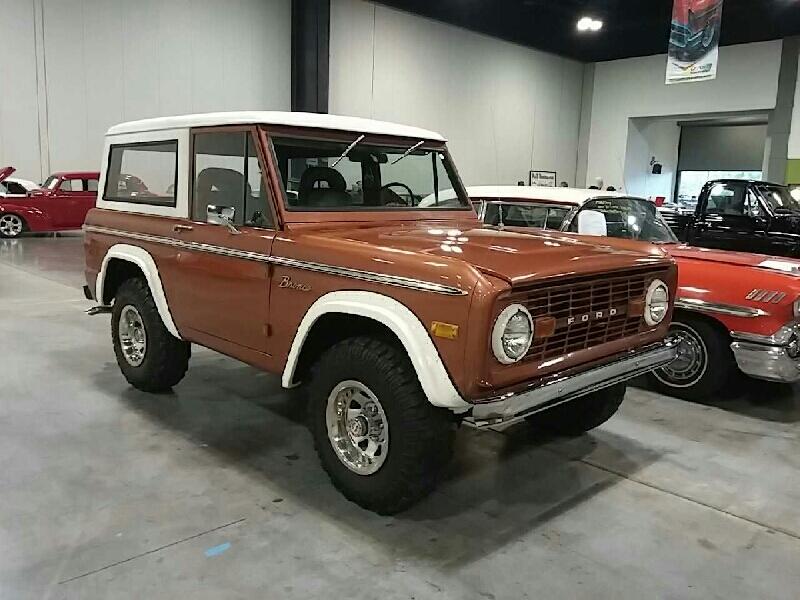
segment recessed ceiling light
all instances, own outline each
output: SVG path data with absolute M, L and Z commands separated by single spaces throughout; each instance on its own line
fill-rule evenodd
M 580 31 L 591 31 L 595 32 L 601 30 L 603 26 L 603 22 L 599 20 L 594 19 L 590 17 L 586 16 L 581 18 L 577 23 L 577 29 Z

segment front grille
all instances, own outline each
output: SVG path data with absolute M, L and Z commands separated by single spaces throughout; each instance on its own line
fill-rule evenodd
M 556 320 L 554 334 L 546 338 L 534 340 L 524 360 L 529 361 L 543 361 L 635 335 L 645 323 L 641 316 L 628 314 L 629 301 L 643 301 L 647 288 L 654 278 L 665 279 L 668 274 L 666 270 L 639 269 L 622 274 L 608 274 L 563 278 L 556 281 L 512 290 L 510 301 L 526 306 L 534 320 L 541 317 L 551 317 Z

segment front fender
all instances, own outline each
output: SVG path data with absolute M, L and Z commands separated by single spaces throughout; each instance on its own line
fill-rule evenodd
M 124 244 L 116 244 L 110 248 L 104 257 L 96 281 L 95 298 L 102 302 L 105 282 L 109 264 L 114 259 L 130 262 L 138 267 L 144 275 L 154 299 L 159 314 L 167 330 L 178 339 L 182 339 L 172 318 L 156 263 L 151 255 L 141 247 Z
M 454 386 L 437 350 L 426 329 L 413 312 L 397 300 L 375 292 L 359 291 L 336 291 L 323 295 L 313 303 L 306 313 L 296 331 L 282 376 L 282 385 L 287 388 L 293 385 L 295 371 L 304 344 L 314 324 L 323 315 L 333 313 L 356 315 L 374 320 L 389 328 L 398 338 L 405 349 L 414 368 L 423 390 L 431 404 L 458 412 L 466 412 L 472 405 L 464 401 Z
M 4 202 L 0 206 L 0 214 L 5 213 L 13 213 L 23 218 L 28 226 L 29 231 L 36 232 L 51 231 L 55 228 L 49 216 L 39 209 L 19 204 L 9 203 Z
M 738 265 L 698 262 L 678 259 L 679 269 L 679 284 L 675 308 L 708 315 L 720 323 L 729 331 L 745 332 L 761 335 L 770 335 L 794 320 L 793 303 L 800 295 L 800 277 L 793 274 L 774 272 L 761 268 Z M 760 289 L 766 294 L 758 294 Z

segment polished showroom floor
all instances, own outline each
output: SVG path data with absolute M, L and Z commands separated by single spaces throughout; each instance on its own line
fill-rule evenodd
M 574 440 L 539 439 L 521 426 L 502 433 L 461 430 L 454 461 L 440 490 L 414 509 L 394 518 L 377 517 L 345 501 L 329 484 L 316 459 L 303 421 L 302 396 L 281 391 L 278 380 L 206 350 L 196 350 L 188 376 L 171 395 L 151 396 L 130 389 L 119 373 L 111 350 L 108 315 L 87 318 L 82 293 L 82 241 L 79 235 L 0 241 L 0 599 L 208 598 L 490 599 L 551 598 L 796 598 L 800 589 L 800 389 L 752 384 L 734 399 L 701 406 L 632 388 L 620 413 L 602 429 Z

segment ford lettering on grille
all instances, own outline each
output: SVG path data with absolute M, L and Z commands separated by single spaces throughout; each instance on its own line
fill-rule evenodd
M 577 315 L 572 315 L 556 320 L 556 330 L 565 327 L 577 324 L 587 323 L 609 319 L 626 314 L 627 310 L 627 306 L 621 306 L 602 310 L 598 310 Z

